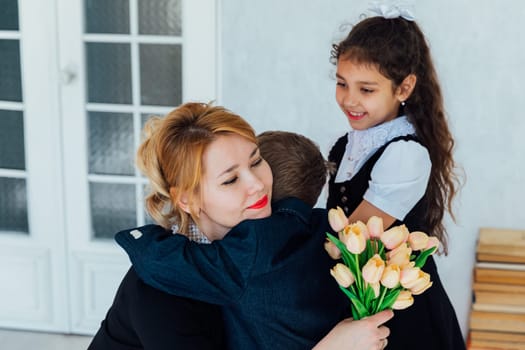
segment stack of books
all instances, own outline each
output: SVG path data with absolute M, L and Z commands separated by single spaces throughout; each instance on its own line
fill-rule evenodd
M 474 271 L 473 297 L 468 344 L 468 350 L 508 350 L 525 349 L 525 231 L 503 229 L 481 228 L 477 248 L 477 260 Z

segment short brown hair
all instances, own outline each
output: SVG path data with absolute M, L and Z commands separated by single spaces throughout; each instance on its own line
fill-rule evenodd
M 267 131 L 258 135 L 258 143 L 262 157 L 267 161 L 271 168 L 273 175 L 273 187 L 272 196 L 274 201 L 288 197 L 297 197 L 313 207 L 316 203 L 318 198 L 326 182 L 328 174 L 328 166 L 326 161 L 321 153 L 319 148 L 313 141 L 302 135 L 290 132 L 280 131 Z

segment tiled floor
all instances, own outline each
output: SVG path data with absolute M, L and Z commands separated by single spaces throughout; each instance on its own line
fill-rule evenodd
M 87 336 L 69 335 L 31 332 L 16 331 L 10 330 L 0 329 L 0 349 L 5 350 L 31 350 L 35 349 L 42 350 L 86 350 L 92 338 Z

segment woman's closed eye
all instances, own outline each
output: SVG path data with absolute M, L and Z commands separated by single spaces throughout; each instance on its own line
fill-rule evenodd
M 223 182 L 222 185 L 231 185 L 235 183 L 238 179 L 238 176 L 235 176 Z
M 256 159 L 251 165 L 252 169 L 254 167 L 256 167 L 262 164 L 263 160 L 263 159 L 264 158 L 260 157 Z
M 363 88 L 365 87 L 361 88 L 361 92 L 367 94 L 373 93 L 375 90 L 368 88 Z

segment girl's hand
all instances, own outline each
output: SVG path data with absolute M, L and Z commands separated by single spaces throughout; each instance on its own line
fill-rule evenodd
M 386 310 L 372 316 L 364 318 L 361 320 L 355 321 L 351 318 L 346 319 L 338 323 L 314 348 L 314 350 L 333 350 L 337 349 L 356 350 L 381 350 L 385 348 L 387 344 L 387 340 L 390 330 L 383 324 L 393 317 L 393 312 L 390 310 Z

